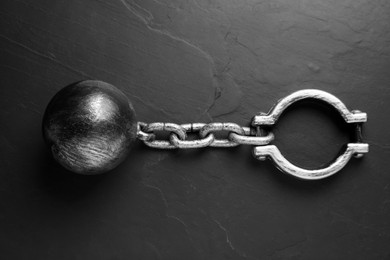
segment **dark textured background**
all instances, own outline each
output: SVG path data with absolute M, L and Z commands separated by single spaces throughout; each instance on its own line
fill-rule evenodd
M 258 1 L 228 0 L 196 0 L 192 1 L 142 0 L 87 1 L 79 0 L 1 0 L 0 5 L 0 172 L 0 254 L 3 259 L 357 259 L 390 259 L 390 225 L 389 121 L 390 75 L 390 2 L 386 0 L 265 0 Z M 351 109 L 359 109 L 368 113 L 369 120 L 363 130 L 371 151 L 361 160 L 354 159 L 338 174 L 323 181 L 303 182 L 282 174 L 269 162 L 260 162 L 251 157 L 251 148 L 245 146 L 232 149 L 205 149 L 194 151 L 160 151 L 148 149 L 139 142 L 126 162 L 111 173 L 94 177 L 78 176 L 67 172 L 52 161 L 41 137 L 41 121 L 44 110 L 51 97 L 66 84 L 89 78 L 109 82 L 124 91 L 131 100 L 141 121 L 194 122 L 229 121 L 247 125 L 255 113 L 266 111 L 280 98 L 302 88 L 318 88 L 335 94 Z M 348 129 L 337 114 L 328 107 L 306 102 L 285 113 L 274 130 L 277 145 L 290 161 L 306 167 L 317 167 L 332 160 L 349 138 Z

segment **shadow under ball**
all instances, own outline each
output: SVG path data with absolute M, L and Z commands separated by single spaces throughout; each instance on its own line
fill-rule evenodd
M 132 145 L 136 138 L 137 124 L 133 107 L 127 98 L 119 89 L 105 82 L 93 80 L 86 80 L 68 86 L 60 90 L 52 99 L 48 105 L 44 114 L 42 127 L 44 139 L 50 147 L 54 158 L 64 167 L 73 172 L 88 175 L 103 173 L 112 169 L 125 159 Z

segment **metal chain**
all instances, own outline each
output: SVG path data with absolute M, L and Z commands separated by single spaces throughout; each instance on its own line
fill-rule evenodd
M 183 149 L 187 149 L 207 147 L 234 147 L 242 144 L 249 145 L 265 145 L 270 143 L 274 139 L 274 135 L 271 132 L 264 136 L 255 128 L 245 127 L 240 126 L 234 123 L 211 123 L 207 124 L 203 123 L 176 124 L 172 123 L 160 123 L 162 122 L 150 123 L 138 122 L 137 137 L 144 142 L 147 146 L 160 149 L 174 149 L 178 148 Z M 156 131 L 162 132 L 166 132 L 170 135 L 168 140 L 160 140 L 156 139 Z M 220 132 L 228 132 L 228 137 L 224 139 L 216 139 L 215 134 Z M 199 138 L 194 140 L 187 139 L 187 133 L 197 133 Z
M 254 117 L 251 123 L 251 127 L 243 127 L 233 123 L 211 123 L 207 124 L 201 123 L 180 124 L 168 123 L 148 123 L 138 122 L 137 138 L 141 140 L 148 146 L 161 149 L 173 149 L 177 148 L 186 149 L 206 147 L 232 147 L 244 144 L 254 146 L 253 151 L 253 156 L 259 160 L 272 159 L 277 167 L 282 171 L 296 177 L 307 180 L 312 180 L 325 178 L 334 174 L 343 168 L 352 156 L 359 158 L 369 151 L 369 145 L 363 142 L 361 134 L 362 128 L 362 124 L 367 121 L 367 114 L 356 110 L 349 111 L 343 103 L 336 97 L 324 91 L 311 89 L 297 91 L 282 99 L 267 113 L 260 113 Z M 339 155 L 334 161 L 324 168 L 310 170 L 298 167 L 287 160 L 281 153 L 277 146 L 270 144 L 273 140 L 274 136 L 272 132 L 264 132 L 264 127 L 269 127 L 275 125 L 281 115 L 290 105 L 304 99 L 316 99 L 327 103 L 335 108 L 347 123 L 355 124 L 355 142 L 348 143 L 344 152 Z M 165 132 L 169 138 L 161 139 L 157 139 L 156 132 Z M 195 133 L 198 137 L 194 140 L 187 139 L 187 133 Z M 216 138 L 217 134 L 223 132 L 227 133 L 227 138 Z

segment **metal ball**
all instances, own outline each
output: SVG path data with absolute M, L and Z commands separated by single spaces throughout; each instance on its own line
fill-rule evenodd
M 48 105 L 44 114 L 42 127 L 44 139 L 50 147 L 54 158 L 64 167 L 69 170 L 76 173 L 88 175 L 98 174 L 106 172 L 112 169 L 124 160 L 136 138 L 137 124 L 135 116 L 135 111 L 125 95 L 117 88 L 105 82 L 94 80 L 86 80 L 68 86 L 59 91 L 52 99 Z

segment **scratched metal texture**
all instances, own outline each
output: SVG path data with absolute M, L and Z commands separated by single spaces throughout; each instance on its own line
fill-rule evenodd
M 94 0 L 1 0 L 0 5 L 0 252 L 2 259 L 385 259 L 390 257 L 390 140 L 389 136 L 390 60 L 390 2 L 386 0 L 266 0 L 259 1 L 223 0 L 170 1 L 166 0 Z M 314 182 L 304 182 L 282 174 L 269 162 L 261 162 L 251 157 L 251 147 L 244 146 L 230 149 L 208 148 L 190 151 L 165 151 L 153 150 L 137 143 L 128 159 L 114 171 L 100 176 L 81 176 L 69 173 L 52 160 L 41 136 L 41 121 L 45 107 L 53 95 L 64 86 L 83 79 L 99 79 L 115 85 L 131 99 L 139 120 L 146 122 L 233 122 L 247 126 L 256 112 L 267 112 L 278 99 L 302 88 L 315 88 L 330 92 L 342 100 L 349 109 L 358 109 L 369 114 L 364 129 L 365 140 L 370 144 L 370 152 L 361 160 L 354 159 L 340 172 L 331 178 Z M 303 102 L 284 113 L 273 130 L 276 144 L 290 162 L 309 168 L 314 168 L 330 162 L 349 139 L 350 130 L 336 112 L 323 104 Z

